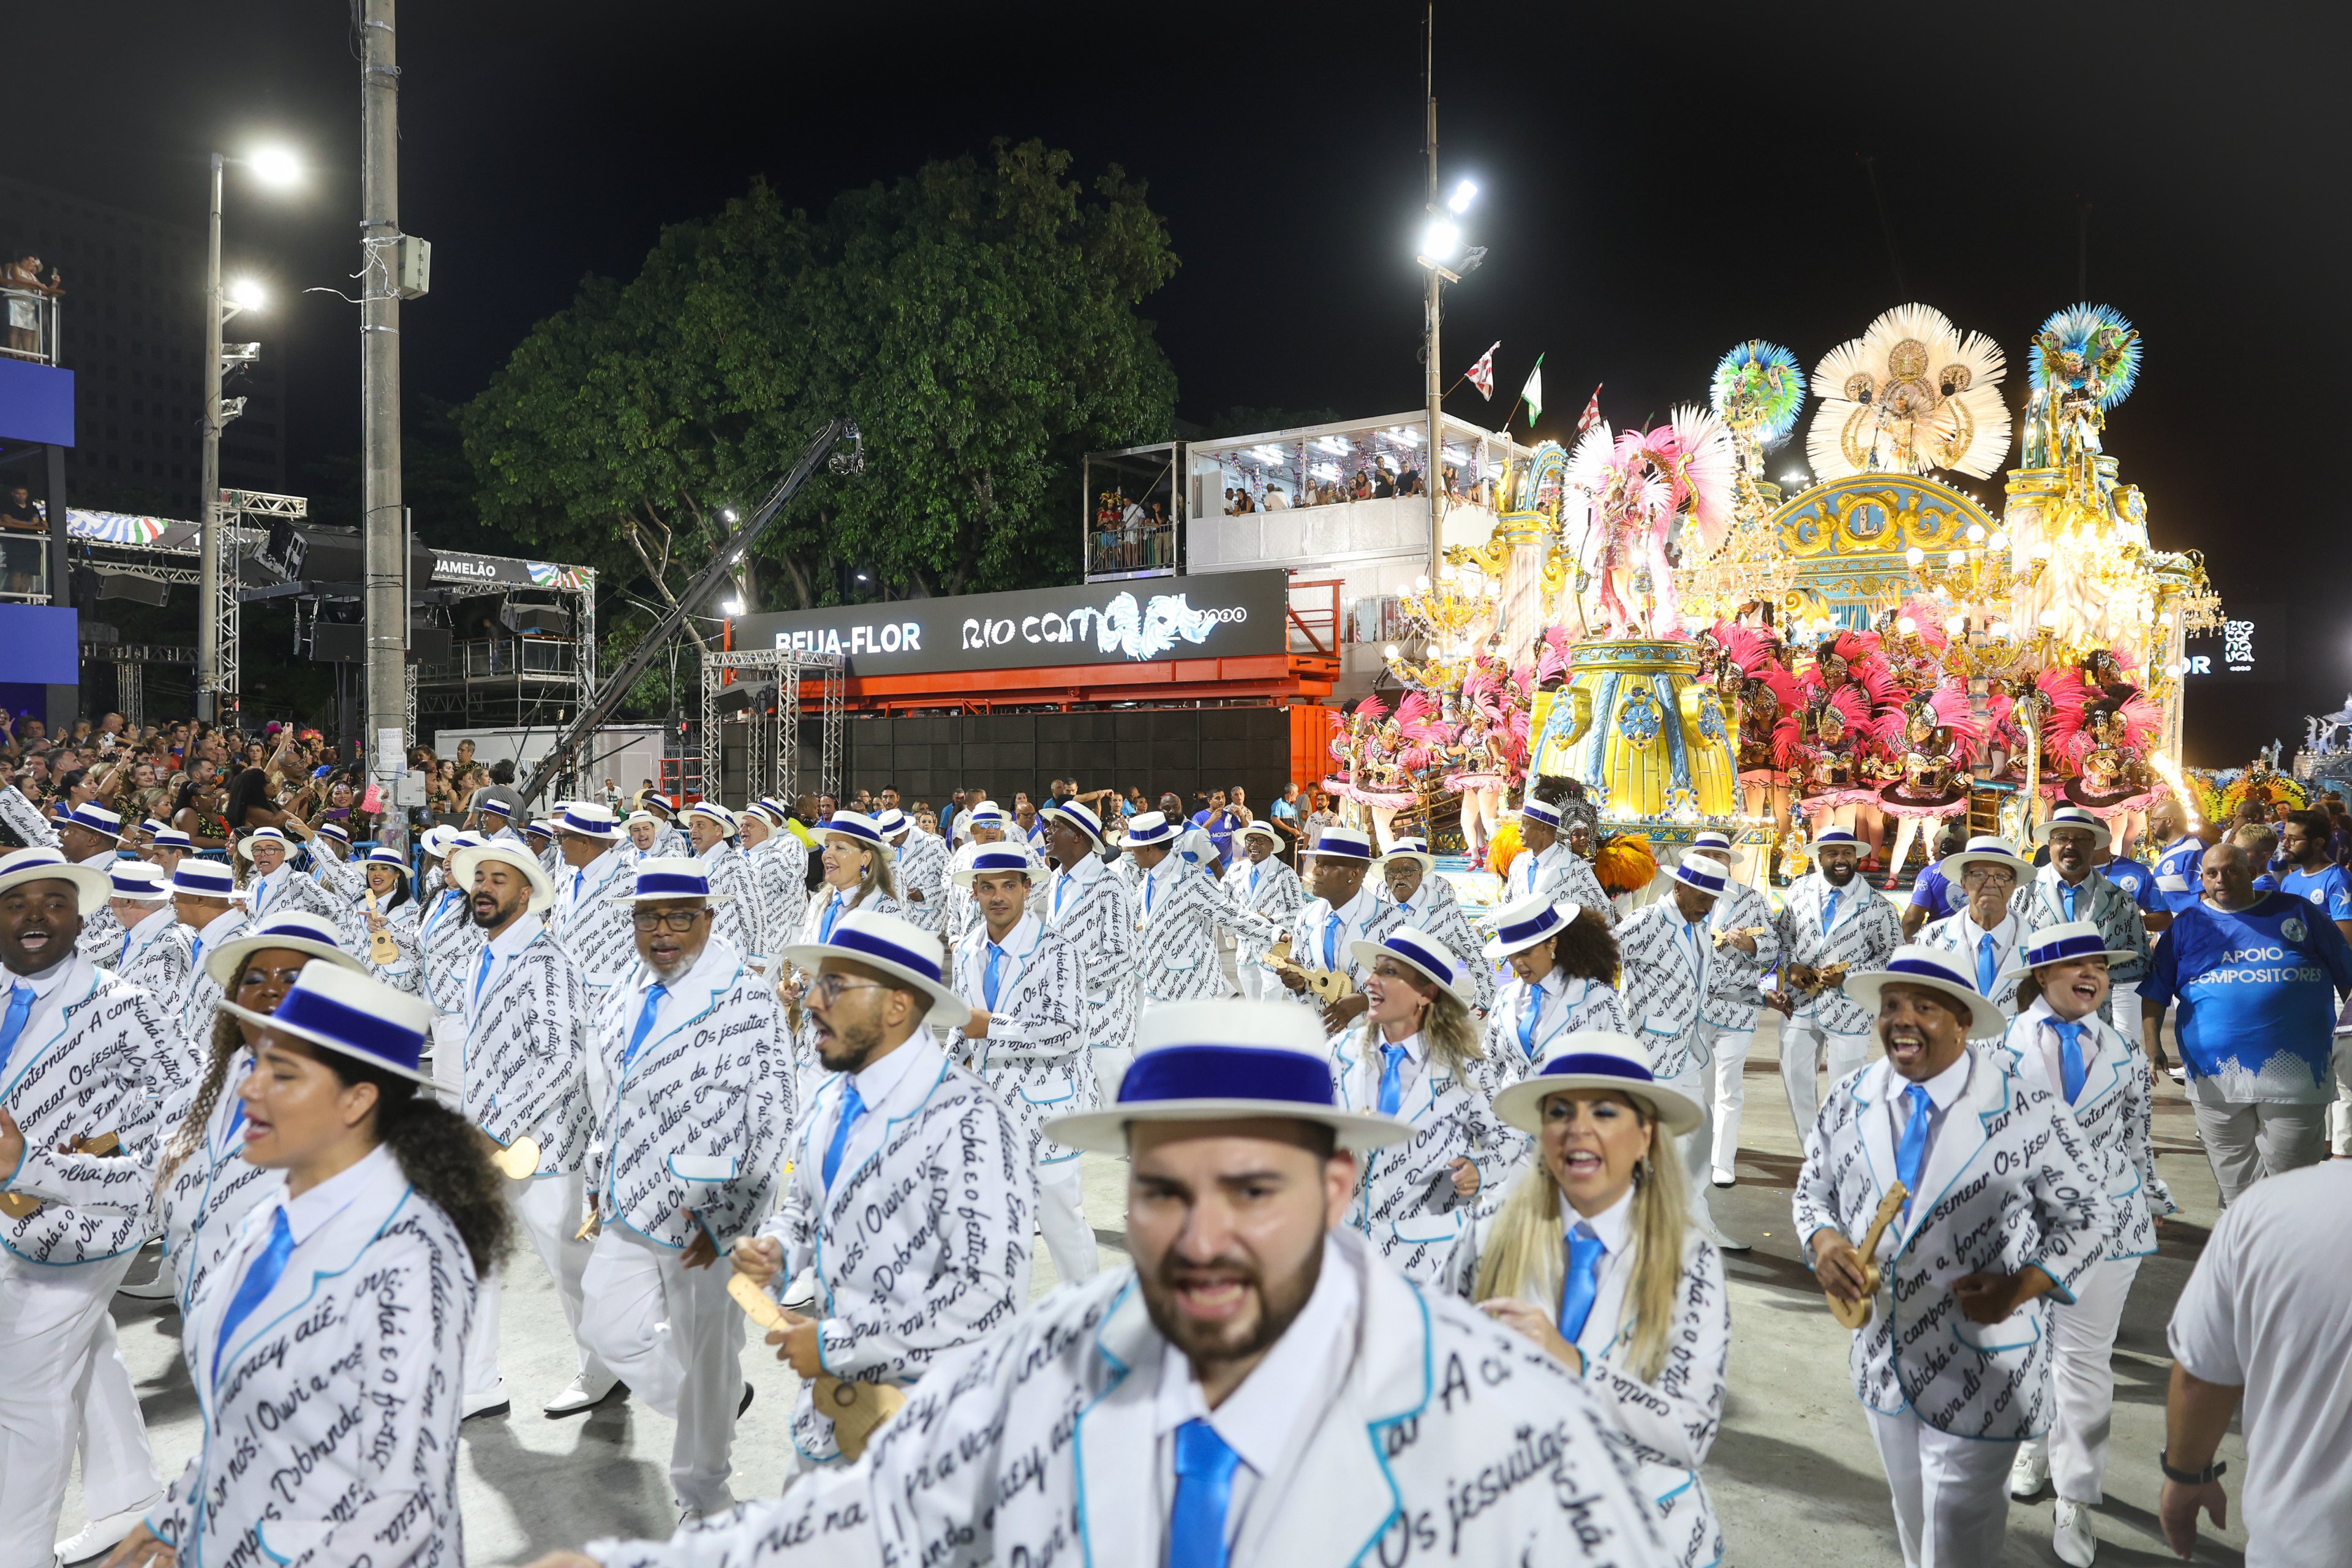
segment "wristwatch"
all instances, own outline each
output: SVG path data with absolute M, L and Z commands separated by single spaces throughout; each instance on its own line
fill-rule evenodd
M 2159 1451 L 2159 1466 L 2165 1477 L 2171 1481 L 2187 1486 L 2202 1486 L 2215 1481 L 2226 1472 L 2227 1465 L 2218 1459 L 2199 1471 L 2188 1471 L 2176 1468 L 2169 1463 L 2168 1452 Z

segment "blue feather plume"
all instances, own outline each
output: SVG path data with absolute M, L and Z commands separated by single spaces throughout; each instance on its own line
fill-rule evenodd
M 2142 352 L 2141 341 L 2129 321 L 2111 307 L 2084 303 L 2053 313 L 2033 339 L 2029 356 L 2031 384 L 2037 393 L 2078 389 L 2089 376 L 2096 375 L 2106 388 L 2095 405 L 2103 413 L 2122 403 L 2135 385 Z
M 1753 399 L 1759 417 L 1754 434 L 1763 449 L 1779 447 L 1793 429 L 1806 394 L 1806 378 L 1794 354 L 1786 348 L 1759 340 L 1749 340 L 1724 354 L 1715 368 L 1711 389 L 1711 404 L 1717 416 L 1726 416 L 1730 403 L 1745 390 Z

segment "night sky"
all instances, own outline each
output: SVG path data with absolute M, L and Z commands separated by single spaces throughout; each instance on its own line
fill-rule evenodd
M 1546 436 L 1566 437 L 1594 384 L 1619 425 L 1702 397 L 1714 359 L 1750 335 L 1786 343 L 1808 367 L 1884 309 L 1916 297 L 2009 351 L 2011 404 L 2021 403 L 2029 334 L 2079 290 L 2129 315 L 2147 341 L 2138 391 L 2111 416 L 2106 447 L 2147 494 L 2156 543 L 2206 551 L 2225 602 L 2263 607 L 2263 659 L 2276 684 L 2190 688 L 2189 761 L 2232 763 L 2352 690 L 2337 454 L 2345 361 L 2345 8 L 2160 5 L 1482 5 L 1440 0 L 1437 49 L 1443 173 L 1483 184 L 1466 228 L 1488 262 L 1449 296 L 1444 357 L 1450 379 L 1497 337 L 1499 399 L 1546 353 Z M 1114 162 L 1148 182 L 1183 267 L 1146 307 L 1178 372 L 1182 416 L 1202 421 L 1234 405 L 1384 415 L 1417 405 L 1423 43 L 1419 4 L 886 5 L 409 2 L 401 8 L 404 227 L 435 242 L 434 294 L 403 313 L 407 389 L 457 401 L 476 393 L 534 320 L 566 301 L 583 273 L 630 276 L 663 224 L 707 213 L 761 176 L 799 205 L 1010 136 L 1069 148 L 1087 175 Z M 326 0 L 19 7 L 11 19 L 7 170 L 63 190 L 194 225 L 202 220 L 203 154 L 283 139 L 316 158 L 320 176 L 292 200 L 231 184 L 228 234 L 280 291 L 344 282 L 357 254 L 358 74 L 344 7 Z M 289 469 L 357 447 L 355 310 L 315 294 L 272 313 L 254 332 L 292 367 Z M 1496 413 L 1463 388 L 1448 410 L 1491 426 Z

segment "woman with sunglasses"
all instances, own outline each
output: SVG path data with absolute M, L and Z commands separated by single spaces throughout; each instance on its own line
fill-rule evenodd
M 1657 1510 L 1661 1536 L 1685 1568 L 1706 1568 L 1723 1560 L 1726 1546 L 1700 1470 L 1719 1426 L 1726 1394 L 1729 1317 L 1721 1257 L 1687 1220 L 1687 1188 L 1675 1142 L 1702 1124 L 1702 1108 L 1690 1094 L 1654 1079 L 1643 1045 L 1623 1032 L 1577 1032 L 1555 1039 L 1540 1068 L 1496 1097 L 1496 1115 L 1535 1138 L 1534 1156 L 1508 1182 L 1498 1207 L 1465 1233 L 1445 1271 L 1449 1286 L 1574 1370 L 1629 1439 L 1644 1490 Z

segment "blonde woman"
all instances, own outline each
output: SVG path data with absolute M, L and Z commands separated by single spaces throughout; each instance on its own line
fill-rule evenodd
M 1344 1030 L 1332 1041 L 1335 1089 L 1341 1107 L 1399 1118 L 1413 1127 L 1413 1138 L 1365 1154 L 1349 1223 L 1368 1236 L 1382 1259 L 1414 1279 L 1435 1284 L 1482 1193 L 1500 1177 L 1519 1140 L 1505 1133 L 1474 1070 L 1484 1053 L 1470 1011 L 1471 984 L 1458 960 L 1429 932 L 1405 925 L 1377 941 L 1354 942 L 1350 953 L 1368 972 L 1368 1007 L 1361 1027 Z
M 894 852 L 874 817 L 841 809 L 824 824 L 821 849 L 822 884 L 810 897 L 798 936 L 802 946 L 828 942 L 839 921 L 851 910 L 910 918 L 899 898 L 893 868 Z M 806 1106 L 826 1076 L 816 1051 L 814 1022 L 801 1005 L 805 978 L 787 966 L 779 979 L 776 991 L 793 1031 L 794 1061 L 800 1097 L 795 1102 Z
M 1588 1031 L 1626 1032 L 1627 1023 L 1616 984 L 1620 964 L 1619 948 L 1604 914 L 1532 895 L 1504 906 L 1485 922 L 1491 936 L 1483 952 L 1488 962 L 1507 966 L 1511 978 L 1498 985 L 1487 1018 L 1485 1059 L 1478 1072 L 1490 1098 L 1528 1075 L 1549 1053 L 1551 1043 L 1571 1033 Z
M 1675 1142 L 1702 1123 L 1698 1100 L 1653 1078 L 1643 1046 L 1622 1032 L 1578 1032 L 1557 1039 L 1539 1070 L 1500 1093 L 1494 1107 L 1500 1121 L 1534 1135 L 1535 1154 L 1508 1183 L 1498 1207 L 1465 1232 L 1446 1268 L 1445 1283 L 1581 1374 L 1594 1399 L 1614 1413 L 1659 1515 L 1661 1534 L 1685 1568 L 1721 1563 L 1726 1547 L 1699 1470 L 1719 1426 L 1724 1402 L 1730 1322 L 1720 1256 L 1687 1220 L 1687 1192 Z

